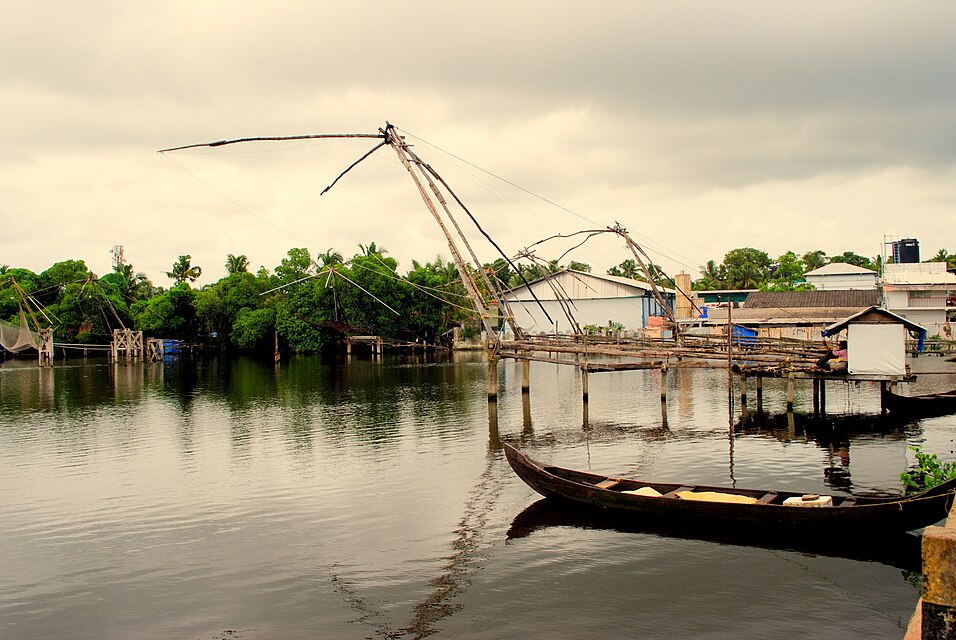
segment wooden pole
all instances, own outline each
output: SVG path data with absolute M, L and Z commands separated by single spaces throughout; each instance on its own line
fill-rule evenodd
M 497 367 L 498 361 L 498 357 L 489 352 L 488 357 L 487 391 L 489 401 L 497 401 L 498 391 L 498 372 Z
M 812 381 L 812 393 L 813 411 L 814 415 L 819 415 L 820 409 L 820 400 L 819 398 L 820 380 L 815 378 Z
M 792 412 L 794 402 L 795 388 L 795 375 L 791 372 L 788 377 L 787 394 L 786 406 L 788 412 Z
M 521 369 L 522 373 L 521 388 L 522 394 L 527 395 L 530 391 L 530 361 L 525 359 L 521 361 Z
M 756 384 L 756 409 L 758 414 L 762 414 L 763 410 L 763 386 L 762 382 L 763 376 L 758 375 L 755 382 Z
M 729 385 L 732 389 L 732 332 L 733 328 L 732 317 L 732 304 L 730 300 L 728 302 L 727 345 L 727 357 L 728 379 Z
M 668 367 L 666 363 L 661 365 L 660 372 L 661 372 L 660 381 L 660 395 L 662 403 L 666 403 L 667 397 L 667 377 Z
M 581 367 L 582 387 L 582 392 L 583 402 L 586 404 L 588 401 L 589 394 L 588 381 L 588 373 L 587 369 L 586 364 Z
M 747 404 L 748 389 L 747 391 L 747 377 L 746 373 L 741 373 L 739 378 L 740 380 L 740 397 L 741 403 L 745 408 Z

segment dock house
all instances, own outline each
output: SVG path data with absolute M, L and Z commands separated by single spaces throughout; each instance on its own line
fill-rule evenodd
M 582 329 L 589 325 L 600 327 L 618 326 L 629 332 L 641 332 L 647 327 L 659 327 L 661 318 L 667 314 L 651 293 L 651 286 L 645 282 L 623 277 L 595 274 L 573 270 L 563 270 L 508 291 L 504 294 L 514 314 L 516 324 L 530 334 L 551 333 L 573 333 L 575 329 L 571 319 Z M 666 304 L 673 310 L 676 291 L 671 288 L 658 287 Z
M 847 350 L 847 373 L 851 376 L 906 376 L 905 360 L 907 332 L 916 332 L 925 336 L 925 328 L 903 317 L 876 306 L 873 306 L 828 326 L 822 332 L 824 337 L 838 336 L 846 330 Z

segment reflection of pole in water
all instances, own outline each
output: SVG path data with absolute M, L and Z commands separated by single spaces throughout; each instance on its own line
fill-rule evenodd
M 530 393 L 523 393 L 522 396 L 523 429 L 524 434 L 530 434 L 532 431 L 532 420 L 531 416 Z
M 489 448 L 493 451 L 501 450 L 501 444 L 498 425 L 498 408 L 497 401 L 489 398 L 488 403 L 489 438 Z
M 468 576 L 468 572 L 480 569 L 479 534 L 487 528 L 488 518 L 500 494 L 503 483 L 500 478 L 495 477 L 495 470 L 501 466 L 496 464 L 496 458 L 489 454 L 487 466 L 470 496 L 456 532 L 457 536 L 452 545 L 454 551 L 442 569 L 442 574 L 430 582 L 435 589 L 423 601 L 414 607 L 414 617 L 409 627 L 402 630 L 406 634 L 416 638 L 423 638 L 436 632 L 433 627 L 437 622 L 454 614 L 462 606 L 449 604 L 448 600 L 461 594 L 472 581 Z
M 480 569 L 480 534 L 487 529 L 489 515 L 493 510 L 504 484 L 495 473 L 500 467 L 495 456 L 489 453 L 486 467 L 465 505 L 464 512 L 455 531 L 456 537 L 451 544 L 453 551 L 443 566 L 439 575 L 428 583 L 434 588 L 422 602 L 414 606 L 412 619 L 409 626 L 396 630 L 382 620 L 384 614 L 359 595 L 355 586 L 338 574 L 334 564 L 330 571 L 330 579 L 336 592 L 342 595 L 344 602 L 359 615 L 358 622 L 374 628 L 374 637 L 385 638 L 390 640 L 404 637 L 423 638 L 437 633 L 433 625 L 461 610 L 462 605 L 448 602 L 459 595 L 474 581 L 468 574 Z

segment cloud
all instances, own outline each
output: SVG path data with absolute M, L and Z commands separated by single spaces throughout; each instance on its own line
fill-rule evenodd
M 372 2 L 166 3 L 151 5 L 96 1 L 82 4 L 4 3 L 11 28 L 0 41 L 0 219 L 11 232 L 0 239 L 0 262 L 40 270 L 61 259 L 82 258 L 99 274 L 110 268 L 109 247 L 122 243 L 131 262 L 160 284 L 178 254 L 191 254 L 209 283 L 221 275 L 226 253 L 247 254 L 254 266 L 274 267 L 293 245 L 352 254 L 370 240 L 387 247 L 403 266 L 448 252 L 446 244 L 391 150 L 382 149 L 322 198 L 317 193 L 372 145 L 370 141 L 267 144 L 158 155 L 164 147 L 243 136 L 375 131 L 388 118 L 408 134 L 418 153 L 442 173 L 498 243 L 512 253 L 548 235 L 622 222 L 670 269 L 691 269 L 738 246 L 755 246 L 776 255 L 788 249 L 874 254 L 886 233 L 922 237 L 927 255 L 948 246 L 956 147 L 956 4 L 920 2 L 897 6 L 861 2 L 755 6 L 740 2 L 688 5 L 614 1 L 584 8 L 572 3 L 408 3 L 399 10 Z M 626 259 L 619 242 L 595 242 L 582 249 L 586 261 L 605 268 Z M 481 259 L 494 259 L 495 251 L 466 223 Z

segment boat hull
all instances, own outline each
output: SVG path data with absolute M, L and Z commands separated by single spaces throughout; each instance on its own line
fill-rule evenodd
M 667 489 L 678 489 L 678 485 L 653 483 L 664 497 L 651 497 L 622 493 L 621 489 L 633 489 L 652 484 L 633 480 L 619 480 L 620 485 L 612 490 L 595 485 L 613 480 L 608 477 L 541 464 L 505 443 L 506 456 L 515 474 L 539 494 L 594 508 L 607 509 L 636 518 L 645 518 L 651 522 L 667 521 L 676 523 L 707 522 L 722 526 L 743 525 L 791 531 L 800 529 L 822 533 L 868 530 L 875 532 L 902 532 L 914 530 L 933 524 L 945 518 L 952 506 L 956 484 L 954 480 L 914 496 L 895 498 L 856 498 L 851 501 L 840 498 L 841 505 L 829 507 L 784 506 L 783 501 L 801 494 L 715 487 L 685 487 L 697 491 L 713 491 L 756 498 L 772 495 L 775 503 L 736 504 L 725 502 L 703 502 L 667 496 Z

